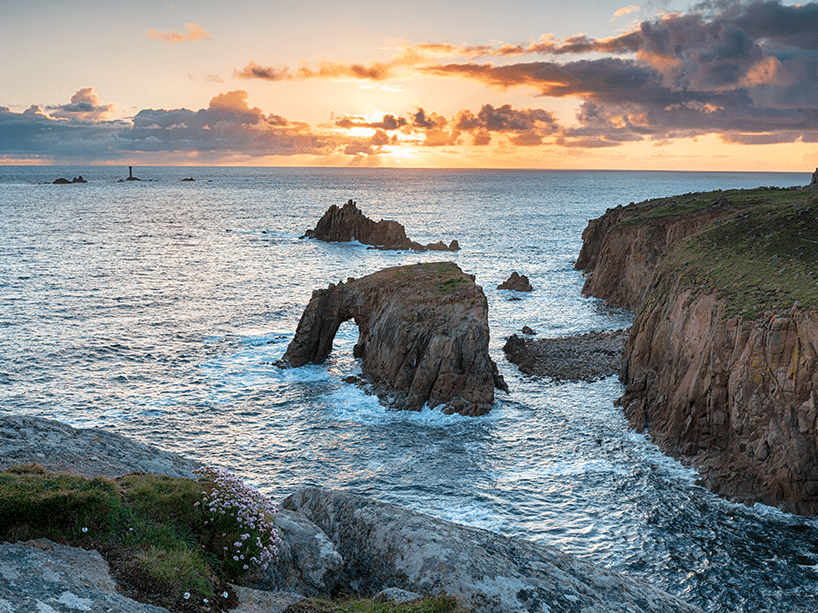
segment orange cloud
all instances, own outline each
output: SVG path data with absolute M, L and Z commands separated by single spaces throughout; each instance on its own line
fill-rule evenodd
M 160 32 L 153 29 L 147 31 L 144 35 L 145 37 L 152 38 L 171 44 L 175 44 L 205 39 L 210 39 L 211 37 L 207 31 L 197 24 L 192 23 L 188 23 L 184 25 L 188 32 L 184 34 L 179 34 L 172 31 Z
M 306 63 L 302 63 L 294 73 L 287 65 L 281 65 L 277 67 L 261 65 L 251 60 L 246 67 L 240 71 L 234 69 L 234 77 L 248 79 L 258 79 L 270 81 L 306 80 L 311 79 L 334 79 L 347 78 L 376 81 L 386 80 L 393 76 L 395 67 L 402 64 L 401 60 L 390 62 L 373 62 L 369 64 L 355 63 L 348 64 L 333 62 L 321 62 L 317 68 L 312 68 Z
M 110 104 L 102 105 L 97 94 L 92 87 L 86 87 L 78 90 L 71 98 L 69 104 L 56 106 L 51 106 L 47 107 L 53 117 L 65 119 L 71 119 L 95 121 L 103 120 L 107 117 L 108 113 L 114 110 L 114 105 Z

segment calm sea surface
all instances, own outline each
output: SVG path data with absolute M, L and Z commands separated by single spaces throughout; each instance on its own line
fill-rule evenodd
M 818 610 L 818 522 L 761 506 L 747 508 L 721 500 L 694 484 L 695 474 L 657 452 L 645 436 L 630 431 L 614 401 L 623 391 L 615 377 L 596 383 L 557 384 L 523 378 L 501 352 L 505 338 L 528 324 L 544 338 L 628 326 L 632 315 L 579 296 L 583 278 L 573 268 L 587 221 L 619 204 L 692 191 L 808 184 L 810 174 L 481 171 L 339 169 L 135 168 L 141 182 L 119 183 L 127 167 L 0 167 L 0 411 L 54 418 L 79 427 L 103 427 L 237 472 L 277 501 L 304 484 L 343 488 L 444 518 L 538 541 L 651 582 L 711 612 L 802 612 Z M 450 259 L 475 276 L 489 299 L 492 355 L 510 387 L 489 415 L 477 418 L 391 411 L 342 379 L 361 370 L 351 353 L 358 334 L 352 321 L 342 326 L 327 364 L 281 371 L 271 364 L 283 354 L 313 289 L 395 265 Z M 463 249 L 456 253 L 375 252 L 360 245 L 298 240 L 330 206 L 352 198 L 368 217 L 400 220 L 411 238 L 423 243 L 456 238 Z M 495 287 L 515 271 L 528 275 L 536 290 L 516 302 Z M 50 185 L 52 180 L 81 174 L 88 184 Z

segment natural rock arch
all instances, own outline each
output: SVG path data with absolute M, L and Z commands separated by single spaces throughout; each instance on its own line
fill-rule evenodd
M 472 276 L 464 274 L 453 262 L 443 262 L 389 268 L 365 277 L 314 291 L 281 363 L 295 367 L 310 363 L 323 363 L 331 352 L 333 341 L 342 322 L 353 320 L 358 327 L 359 339 L 354 349 L 355 357 L 361 358 L 363 374 L 376 388 L 389 394 L 394 405 L 401 409 L 420 410 L 427 401 L 431 407 L 445 405 L 444 412 L 478 416 L 487 413 L 494 404 L 494 387 L 508 390 L 488 352 L 489 337 L 487 300 Z

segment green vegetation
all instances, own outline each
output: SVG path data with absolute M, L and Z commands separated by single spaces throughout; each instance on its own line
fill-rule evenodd
M 0 539 L 8 541 L 47 538 L 56 542 L 100 551 L 111 566 L 113 575 L 131 597 L 181 612 L 219 611 L 236 605 L 237 599 L 227 582 L 240 583 L 243 572 L 228 564 L 224 542 L 240 542 L 244 530 L 234 517 L 213 522 L 211 512 L 201 504 L 217 487 L 216 481 L 206 477 L 198 481 L 155 475 L 135 474 L 113 480 L 101 478 L 87 479 L 78 476 L 49 473 L 37 465 L 15 466 L 0 474 Z M 254 555 L 263 548 L 255 547 Z
M 342 598 L 331 600 L 316 598 L 311 598 L 300 602 L 287 608 L 284 613 L 468 613 L 467 609 L 461 608 L 453 596 L 442 596 L 428 597 L 415 602 L 403 604 L 383 603 L 377 603 L 369 599 Z
M 699 202 L 713 202 L 715 196 L 724 195 L 727 200 L 728 214 L 715 220 L 692 237 L 674 244 L 659 266 L 659 271 L 666 284 L 678 278 L 684 287 L 693 288 L 695 293 L 711 293 L 725 300 L 727 317 L 739 315 L 746 320 L 754 320 L 768 312 L 786 313 L 797 304 L 804 309 L 818 309 L 818 193 L 810 191 L 776 190 L 762 190 L 700 194 Z M 653 212 L 669 209 L 661 205 L 653 208 Z
M 747 208 L 763 204 L 784 205 L 813 200 L 817 195 L 813 192 L 806 192 L 788 188 L 772 188 L 743 189 L 708 192 L 697 192 L 649 200 L 629 205 L 629 215 L 622 223 L 629 224 L 638 224 L 651 219 L 656 219 L 708 210 L 715 205 L 734 209 Z
M 137 473 L 116 479 L 93 478 L 51 473 L 36 465 L 13 466 L 0 474 L 0 541 L 11 541 L 46 538 L 62 544 L 98 550 L 109 563 L 113 575 L 128 597 L 182 613 L 220 611 L 235 607 L 239 600 L 228 582 L 240 584 L 247 567 L 240 555 L 263 566 L 278 539 L 267 531 L 269 514 L 261 495 L 240 483 L 239 479 L 229 473 L 210 468 L 200 469 L 200 480 Z M 376 603 L 367 599 L 308 600 L 289 609 L 293 613 L 351 611 L 365 613 L 466 613 L 453 598 L 441 596 L 406 605 Z M 248 527 L 248 518 L 255 528 Z

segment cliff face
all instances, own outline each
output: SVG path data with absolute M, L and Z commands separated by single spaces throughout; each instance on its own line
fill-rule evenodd
M 786 316 L 772 316 L 750 325 L 739 317 L 724 319 L 724 302 L 707 293 L 694 297 L 677 283 L 669 292 L 668 298 L 641 312 L 632 325 L 621 381 L 628 387 L 619 402 L 633 428 L 640 431 L 647 428 L 654 442 L 666 453 L 695 464 L 705 485 L 717 494 L 748 504 L 760 502 L 797 514 L 818 515 L 818 317 L 813 313 L 794 309 Z M 669 280 L 659 279 L 658 286 Z
M 589 273 L 583 292 L 637 312 L 625 349 L 621 379 L 627 388 L 619 402 L 634 429 L 647 431 L 663 451 L 696 467 L 709 490 L 745 503 L 761 502 L 794 513 L 818 515 L 818 315 L 815 298 L 816 265 L 814 233 L 817 228 L 815 201 L 794 202 L 784 193 L 780 202 L 762 198 L 733 207 L 722 198 L 695 211 L 657 218 L 645 214 L 645 207 L 620 207 L 589 223 L 577 267 Z
M 310 363 L 322 363 L 330 353 L 334 337 L 341 323 L 353 319 L 359 328 L 359 339 L 354 350 L 355 356 L 361 358 L 363 374 L 373 384 L 393 397 L 393 403 L 401 409 L 420 410 L 427 401 L 432 407 L 445 404 L 444 412 L 477 415 L 486 414 L 494 403 L 494 388 L 508 389 L 489 355 L 488 303 L 481 289 L 453 263 L 443 262 L 390 268 L 359 279 L 314 292 L 282 361 L 295 367 Z

